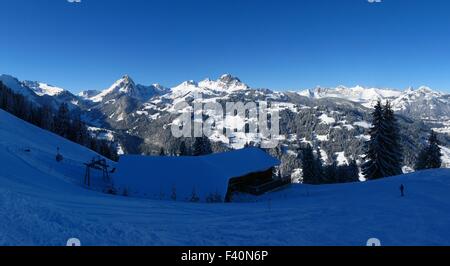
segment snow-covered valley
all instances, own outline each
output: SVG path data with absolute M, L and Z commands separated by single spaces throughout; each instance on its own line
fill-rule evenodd
M 100 191 L 89 190 L 81 186 L 84 170 L 83 163 L 98 155 L 87 149 L 24 122 L 0 110 L 0 245 L 65 245 L 67 239 L 74 237 L 79 238 L 83 245 L 333 245 L 364 245 L 369 238 L 375 237 L 380 239 L 383 245 L 450 245 L 450 193 L 450 170 L 446 169 L 422 172 L 363 183 L 318 186 L 294 185 L 286 189 L 256 198 L 250 198 L 244 203 L 212 204 L 149 200 L 104 194 Z M 64 159 L 60 164 L 55 161 L 56 147 L 59 147 Z M 400 184 L 406 185 L 406 197 L 400 198 L 399 188 Z

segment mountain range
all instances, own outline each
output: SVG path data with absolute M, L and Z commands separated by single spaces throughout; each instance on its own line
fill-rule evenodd
M 204 101 L 229 102 L 251 102 L 266 101 L 272 104 L 270 108 L 279 110 L 281 118 L 280 128 L 282 137 L 280 146 L 272 152 L 282 160 L 285 174 L 291 174 L 299 167 L 295 159 L 299 146 L 310 142 L 321 154 L 322 160 L 327 163 L 335 161 L 342 165 L 353 159 L 361 162 L 364 151 L 364 143 L 369 138 L 370 118 L 371 109 L 378 100 L 391 102 L 401 125 L 402 141 L 405 157 L 405 171 L 413 166 L 418 150 L 424 143 L 431 128 L 439 133 L 439 137 L 446 152 L 450 146 L 450 95 L 435 91 L 427 87 L 411 88 L 400 90 L 380 88 L 356 87 L 317 88 L 297 91 L 275 91 L 263 88 L 252 88 L 236 77 L 226 73 L 217 79 L 206 79 L 202 81 L 186 81 L 172 88 L 168 88 L 159 84 L 143 85 L 137 83 L 127 74 L 115 82 L 108 89 L 84 91 L 76 95 L 64 89 L 43 82 L 29 81 L 20 81 L 16 78 L 8 75 L 0 75 L 0 81 L 16 92 L 21 94 L 37 104 L 48 104 L 56 109 L 62 102 L 68 103 L 70 109 L 74 112 L 79 112 L 82 117 L 90 126 L 92 133 L 116 142 L 120 153 L 157 154 L 163 147 L 168 154 L 176 154 L 182 140 L 189 144 L 190 139 L 174 139 L 169 128 L 175 117 L 173 110 L 175 104 L 182 101 L 192 102 L 197 94 L 201 94 Z M 240 148 L 249 143 L 257 144 L 262 140 L 252 135 L 237 133 L 228 138 L 216 133 L 210 138 L 215 151 Z M 445 159 L 450 167 L 450 160 Z

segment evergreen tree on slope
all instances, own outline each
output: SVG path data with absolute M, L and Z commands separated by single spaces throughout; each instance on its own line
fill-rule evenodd
M 317 179 L 315 165 L 315 160 L 312 147 L 308 144 L 306 148 L 302 149 L 301 156 L 302 154 L 301 161 L 302 162 L 303 182 L 305 184 L 318 184 Z
M 54 132 L 63 137 L 68 138 L 70 126 L 70 118 L 68 106 L 66 103 L 62 103 L 59 108 L 56 116 L 54 122 Z
M 206 137 L 204 136 L 200 138 L 195 138 L 195 140 L 193 146 L 193 156 L 198 156 L 207 155 L 212 153 L 212 149 L 210 140 Z
M 438 141 L 436 133 L 433 131 L 431 131 L 431 134 L 428 140 L 428 146 L 421 150 L 420 154 L 419 152 L 418 160 L 415 167 L 416 170 L 420 170 L 440 168 L 442 165 L 442 158 L 441 160 L 442 155 L 441 150 L 439 146 L 439 141 Z
M 314 160 L 314 171 L 316 178 L 316 182 L 321 184 L 324 183 L 324 172 L 323 163 L 322 159 L 321 152 L 320 148 L 317 148 L 316 151 L 316 156 Z
M 384 155 L 388 164 L 387 168 L 385 171 L 385 176 L 393 176 L 402 174 L 402 165 L 403 159 L 400 135 L 399 132 L 400 131 L 398 123 L 391 105 L 389 100 L 384 107 L 383 112 L 383 126 L 385 134 L 385 151 Z
M 362 165 L 362 170 L 365 177 L 370 180 L 377 179 L 385 177 L 398 175 L 402 173 L 401 168 L 402 157 L 400 143 L 400 138 L 398 133 L 399 129 L 395 117 L 394 113 L 389 102 L 383 109 L 380 100 L 375 107 L 375 109 L 372 114 L 373 117 L 372 126 L 369 133 L 371 137 L 367 144 L 366 162 Z

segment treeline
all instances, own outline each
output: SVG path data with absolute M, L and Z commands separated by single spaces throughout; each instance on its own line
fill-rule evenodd
M 117 161 L 118 156 L 114 145 L 107 141 L 94 138 L 88 131 L 86 124 L 81 120 L 80 116 L 71 114 L 68 106 L 66 103 L 62 103 L 56 113 L 53 110 L 49 105 L 37 106 L 23 96 L 14 92 L 10 89 L 0 82 L 0 108 L 23 120 L 35 125 L 41 128 L 52 132 L 74 142 L 84 146 L 112 160 Z
M 185 139 L 180 139 L 175 152 L 171 153 L 167 151 L 161 147 L 158 155 L 161 156 L 200 156 L 207 155 L 213 153 L 213 149 L 211 141 L 205 136 L 198 138 L 194 138 L 194 140 L 190 142 Z
M 306 147 L 301 149 L 299 153 L 298 157 L 301 162 L 302 167 L 303 171 L 303 184 L 312 184 L 316 185 L 323 184 L 346 183 L 353 182 L 357 182 L 359 179 L 359 169 L 357 163 L 353 160 L 347 165 L 338 165 L 335 158 L 332 163 L 328 165 L 325 165 L 321 158 L 321 154 L 319 149 L 317 149 L 315 155 L 312 148 L 309 144 Z
M 400 132 L 400 128 L 396 119 L 395 114 L 389 101 L 384 105 L 379 101 L 375 107 L 372 116 L 372 126 L 369 132 L 370 138 L 365 145 L 366 153 L 361 166 L 362 175 L 368 180 L 378 179 L 402 174 L 403 150 L 401 145 Z M 359 180 L 359 168 L 356 161 L 352 161 L 347 165 L 338 166 L 335 161 L 330 165 L 324 165 L 321 159 L 321 154 L 319 149 L 314 153 L 311 146 L 307 144 L 306 148 L 301 149 L 298 156 L 302 165 L 303 173 L 303 183 L 308 184 L 322 184 L 356 182 Z M 415 170 L 419 170 L 440 168 L 442 164 L 440 144 L 436 133 L 432 131 L 427 143 L 421 150 L 416 159 Z

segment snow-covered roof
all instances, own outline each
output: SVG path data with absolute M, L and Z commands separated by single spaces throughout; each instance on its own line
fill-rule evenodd
M 212 194 L 217 193 L 225 198 L 227 191 L 230 178 L 243 176 L 252 173 L 265 171 L 281 163 L 279 161 L 260 149 L 256 148 L 247 148 L 228 152 L 196 157 L 174 157 L 152 156 L 141 156 L 131 155 L 121 156 L 117 168 L 114 181 L 119 193 L 125 189 L 131 194 L 144 197 L 170 199 L 174 189 L 176 192 L 177 200 L 190 200 L 194 189 L 201 201 L 205 201 L 208 196 Z

